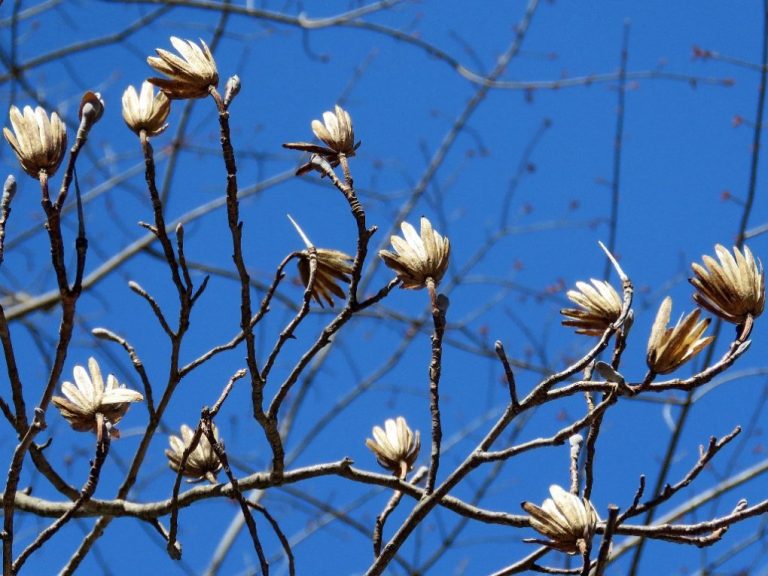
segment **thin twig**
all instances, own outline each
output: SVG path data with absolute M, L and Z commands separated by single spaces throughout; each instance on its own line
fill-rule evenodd
M 172 280 L 180 296 L 187 291 L 187 287 L 182 282 L 179 272 L 179 268 L 172 245 L 167 233 L 162 204 L 155 180 L 155 166 L 153 149 L 148 137 L 146 130 L 142 129 L 139 135 L 141 148 L 143 153 L 145 164 L 145 179 L 152 203 L 155 225 L 151 230 L 159 240 L 170 271 Z
M 519 406 L 519 401 L 517 395 L 515 377 L 501 341 L 496 341 L 495 348 L 496 353 L 502 363 L 504 370 L 510 397 L 510 401 L 514 409 Z
M 402 499 L 403 494 L 400 490 L 395 490 L 382 511 L 376 518 L 372 538 L 374 556 L 378 556 L 381 552 L 382 538 L 384 526 L 389 515 L 395 510 Z M 417 484 L 429 471 L 425 468 L 421 468 L 411 479 L 411 484 Z
M 602 537 L 602 539 L 597 558 L 594 563 L 594 576 L 603 576 L 606 567 L 609 559 L 612 540 L 615 528 L 617 524 L 618 513 L 619 509 L 614 505 L 609 505 L 608 509 L 609 511 Z
M 95 337 L 105 339 L 116 343 L 122 347 L 127 352 L 132 364 L 142 383 L 146 402 L 150 418 L 154 418 L 155 410 L 151 383 L 142 362 L 133 346 L 124 338 L 105 328 L 94 328 L 91 332 Z
M 248 504 L 239 487 L 237 479 L 231 471 L 226 453 L 223 446 L 216 438 L 212 428 L 211 414 L 205 408 L 201 417 L 201 428 L 204 432 L 211 446 L 221 462 L 222 467 L 230 482 L 235 497 L 239 504 L 251 537 L 253 545 L 259 559 L 262 575 L 268 576 L 269 572 L 269 566 L 258 535 L 256 525 L 250 512 Z
M 289 576 L 295 576 L 295 561 L 289 540 L 287 538 L 276 520 L 265 507 L 256 502 L 252 502 L 246 498 L 247 505 L 261 513 L 273 529 L 285 553 L 288 563 L 288 570 Z
M 434 330 L 431 340 L 431 349 L 432 353 L 428 371 L 429 379 L 430 408 L 431 422 L 431 445 L 430 464 L 426 484 L 425 493 L 429 494 L 433 491 L 436 481 L 440 458 L 442 434 L 442 429 L 439 402 L 439 387 L 442 365 L 442 344 L 446 321 L 446 314 L 448 306 L 448 299 L 444 295 L 438 294 L 435 280 L 431 277 L 426 280 L 429 294 Z
M 140 285 L 132 280 L 128 282 L 129 289 L 144 299 L 149 305 L 158 320 L 161 327 L 168 337 L 172 339 L 176 336 L 173 330 L 168 323 L 161 308 L 155 299 Z
M 266 382 L 273 365 L 281 351 L 284 344 L 290 339 L 294 337 L 294 332 L 309 312 L 312 295 L 317 278 L 317 251 L 313 246 L 307 249 L 308 255 L 309 269 L 307 283 L 304 293 L 302 303 L 296 314 L 287 325 L 280 333 L 278 339 L 264 364 L 264 367 L 261 374 L 261 381 Z
M 74 517 L 76 513 L 93 495 L 97 487 L 103 465 L 109 450 L 111 441 L 110 432 L 110 425 L 100 413 L 97 417 L 98 421 L 97 425 L 98 429 L 95 456 L 92 462 L 88 477 L 77 500 L 72 504 L 71 508 L 53 523 L 41 531 L 32 543 L 27 546 L 13 563 L 12 573 L 17 574 L 30 555 L 40 548 L 60 529 L 70 520 Z

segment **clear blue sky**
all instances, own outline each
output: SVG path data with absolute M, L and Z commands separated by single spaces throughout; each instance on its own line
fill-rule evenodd
M 515 84 L 491 90 L 458 137 L 408 220 L 415 223 L 423 213 L 452 241 L 451 277 L 455 277 L 504 222 L 509 232 L 451 287 L 442 387 L 445 443 L 443 474 L 466 456 L 507 401 L 498 363 L 482 355 L 499 339 L 511 357 L 555 370 L 585 351 L 590 341 L 558 326 L 565 286 L 603 275 L 604 258 L 596 242 L 608 240 L 622 37 L 628 27 L 629 42 L 616 253 L 636 286 L 635 323 L 621 373 L 634 382 L 644 376 L 647 335 L 658 304 L 667 293 L 674 298 L 673 317 L 691 310 L 689 263 L 735 239 L 748 189 L 763 33 L 759 2 L 628 2 L 576 3 L 547 1 L 539 4 L 521 50 L 499 80 L 565 84 L 526 90 Z M 242 190 L 295 169 L 301 159 L 280 144 L 311 138 L 310 122 L 339 101 L 350 112 L 361 147 L 351 166 L 370 223 L 380 226 L 372 246 L 385 243 L 394 219 L 455 121 L 480 87 L 419 46 L 361 26 L 332 26 L 306 32 L 290 24 L 232 15 L 215 53 L 222 81 L 236 72 L 243 87 L 230 112 Z M 119 116 L 122 91 L 152 74 L 143 60 L 172 36 L 210 41 L 220 16 L 207 9 L 171 8 L 118 44 L 87 50 L 24 70 L 25 87 L 6 78 L 11 49 L 8 22 L 14 2 L 0 6 L 1 101 L 19 106 L 34 103 L 29 87 L 73 123 L 83 90 L 100 90 L 108 108 L 77 168 L 82 191 L 95 197 L 86 206 L 90 245 L 88 271 L 145 233 L 135 223 L 152 218 L 143 180 L 140 147 Z M 171 310 L 177 309 L 166 269 L 153 255 L 141 254 L 85 295 L 65 375 L 92 355 L 131 387 L 139 386 L 121 349 L 93 341 L 89 330 L 102 325 L 132 341 L 159 390 L 166 373 L 168 344 L 147 306 L 126 287 L 134 279 Z M 243 199 L 245 258 L 255 280 L 269 283 L 281 258 L 302 246 L 285 215 L 290 213 L 318 246 L 354 251 L 355 229 L 343 198 L 326 181 L 291 178 Z M 362 21 L 400 30 L 436 47 L 478 75 L 488 74 L 511 42 L 525 2 L 424 0 L 365 15 Z M 372 426 L 401 413 L 428 438 L 427 379 L 429 335 L 419 334 L 402 359 L 315 437 L 292 467 L 352 457 L 360 469 L 379 470 L 363 443 Z M 311 387 L 287 446 L 289 453 L 344 394 L 376 373 L 398 346 L 409 321 L 426 311 L 426 293 L 396 290 L 381 306 L 388 322 L 361 319 L 340 335 Z M 677 410 L 656 400 L 625 402 L 606 417 L 599 446 L 593 502 L 604 517 L 607 504 L 629 505 L 641 473 L 654 483 Z M 237 506 L 220 500 L 181 511 L 182 564 L 170 562 L 153 530 L 131 520 L 116 520 L 81 573 L 137 574 L 163 567 L 170 574 L 202 573 Z M 289 493 L 275 490 L 263 501 L 296 544 L 298 574 L 359 574 L 371 559 L 370 538 L 337 520 L 316 531 L 323 513 Z M 106 36 L 159 9 L 152 4 L 85 1 L 63 3 L 19 24 L 15 57 L 21 64 L 73 43 Z M 165 212 L 169 221 L 225 194 L 214 103 L 202 100 L 193 105 Z M 52 288 L 36 183 L 21 173 L 9 147 L 0 146 L 2 170 L 18 176 L 20 188 L 9 227 L 2 288 L 36 294 Z M 764 416 L 765 376 L 744 377 L 712 388 L 693 409 L 669 477 L 677 481 L 696 460 L 698 445 Z M 144 468 L 134 497 L 142 502 L 168 498 L 174 478 L 162 455 L 168 432 L 196 422 L 201 406 L 213 403 L 230 375 L 244 365 L 242 348 L 211 363 L 183 383 Z M 542 501 L 551 483 L 568 484 L 567 447 L 538 451 L 509 462 L 479 505 L 518 514 L 521 500 Z M 531 549 L 520 540 L 533 532 L 473 525 L 437 563 L 431 574 L 483 574 L 499 570 Z M 183 353 L 188 360 L 235 334 L 238 315 L 236 283 L 215 274 L 195 316 Z M 269 460 L 263 436 L 250 418 L 250 393 L 243 381 L 225 405 L 217 421 L 239 474 L 266 469 Z M 325 480 L 292 487 L 343 510 L 368 529 L 390 495 L 367 487 Z M 719 547 L 707 552 L 656 543 L 645 554 L 641 574 L 687 574 L 729 549 L 758 525 L 731 530 Z M 224 211 L 219 210 L 186 225 L 186 254 L 195 263 L 232 269 Z M 51 458 L 75 486 L 84 480 L 93 442 L 50 412 Z M 662 510 L 671 509 L 717 482 L 720 474 L 742 470 L 766 458 L 759 427 L 753 427 L 740 450 L 737 441 L 691 486 Z M 114 445 L 96 496 L 110 499 L 136 446 L 147 412 L 135 405 L 121 425 L 123 438 Z M 415 567 L 429 557 L 457 520 L 443 510 L 430 517 L 401 552 Z M 80 521 L 66 528 L 27 568 L 29 574 L 55 574 L 92 522 Z M 584 410 L 580 398 L 538 411 L 520 438 L 548 435 Z M 14 323 L 23 374 L 34 398 L 47 369 L 28 329 Z M 358 6 L 357 2 L 242 2 L 289 15 L 330 16 Z M 330 316 L 315 309 L 275 369 L 283 375 Z M 258 563 L 247 539 L 241 536 L 220 574 L 248 574 Z M 278 302 L 257 331 L 262 359 L 290 315 Z M 696 518 L 730 511 L 741 496 L 755 502 L 766 494 L 759 479 L 726 495 L 717 508 L 704 508 Z M 735 370 L 765 368 L 765 329 L 758 321 L 752 349 Z M 766 223 L 765 167 L 761 162 L 749 231 Z M 172 141 L 186 103 L 174 102 L 168 132 L 152 141 L 159 156 Z M 754 548 L 724 569 L 768 570 Z M 26 542 L 47 523 L 28 516 L 18 523 L 18 541 Z M 39 496 L 58 496 L 32 473 L 24 478 Z M 768 258 L 768 241 L 762 234 L 747 242 L 758 257 Z M 535 370 L 519 370 L 517 383 L 524 392 L 538 381 Z M 391 272 L 378 265 L 367 292 L 387 283 Z M 485 474 L 481 472 L 455 491 L 468 499 Z M 0 437 L 0 454 L 10 455 L 16 440 L 7 430 Z M 29 318 L 47 330 L 59 316 L 52 311 Z M 302 294 L 296 282 L 287 282 L 281 293 L 296 302 Z M 268 528 L 260 526 L 268 551 L 279 552 Z M 714 357 L 725 351 L 731 327 L 725 326 Z M 390 518 L 388 535 L 403 517 L 401 509 Z M 625 574 L 626 559 L 608 574 Z M 278 553 L 274 573 L 286 573 Z M 705 58 L 694 46 L 723 56 Z M 0 376 L 0 393 L 7 399 L 7 386 Z M 168 163 L 157 161 L 161 179 Z M 65 226 L 74 235 L 73 213 Z

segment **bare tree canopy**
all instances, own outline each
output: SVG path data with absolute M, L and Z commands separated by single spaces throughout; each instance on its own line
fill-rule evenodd
M 0 157 L 6 176 L 0 201 L 0 402 L 3 463 L 2 576 L 18 574 L 533 574 L 760 574 L 768 570 L 765 422 L 768 383 L 764 351 L 766 225 L 762 140 L 768 53 L 768 3 L 550 2 L 173 0 L 0 1 L 0 94 L 6 104 Z

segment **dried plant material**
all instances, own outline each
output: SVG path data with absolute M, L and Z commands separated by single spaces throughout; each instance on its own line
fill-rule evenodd
M 561 314 L 569 319 L 561 321 L 563 325 L 576 328 L 576 333 L 594 336 L 600 336 L 615 322 L 621 317 L 622 301 L 617 292 L 609 282 L 595 279 L 590 279 L 591 285 L 585 282 L 576 282 L 576 290 L 568 290 L 567 297 L 581 308 L 569 308 L 561 310 Z
M 647 364 L 650 370 L 658 374 L 669 374 L 696 355 L 713 340 L 712 336 L 702 337 L 710 322 L 709 318 L 699 320 L 700 312 L 698 308 L 686 316 L 681 318 L 673 328 L 667 328 L 670 319 L 672 303 L 671 297 L 667 297 L 661 304 L 652 328 L 648 344 L 647 357 Z
M 171 99 L 205 98 L 209 93 L 210 89 L 218 86 L 219 78 L 215 61 L 208 47 L 204 41 L 200 40 L 201 47 L 192 41 L 171 37 L 170 41 L 181 57 L 160 48 L 156 49 L 157 56 L 147 57 L 147 63 L 155 70 L 169 77 L 167 79 L 150 77 L 148 81 L 159 88 Z
M 353 156 L 356 149 L 352 122 L 349 113 L 336 104 L 334 112 L 329 111 L 323 112 L 323 121 L 315 120 L 311 121 L 311 127 L 316 137 L 325 143 L 330 149 L 339 154 L 344 154 L 348 156 Z
M 111 430 L 111 436 L 119 437 L 119 433 L 114 427 L 124 416 L 132 402 L 143 401 L 143 396 L 139 392 L 127 389 L 124 385 L 120 385 L 114 375 L 109 373 L 105 387 L 100 368 L 95 358 L 88 358 L 88 372 L 82 365 L 76 365 L 73 371 L 75 384 L 65 381 L 62 385 L 62 392 L 65 397 L 54 396 L 51 401 L 58 408 L 62 415 L 76 431 L 98 431 L 98 415 L 100 415 L 113 426 Z
M 143 131 L 149 137 L 156 136 L 163 132 L 167 127 L 166 121 L 170 111 L 170 99 L 161 91 L 154 93 L 153 86 L 150 82 L 144 81 L 139 94 L 133 86 L 128 87 L 122 95 L 122 117 L 130 129 L 138 135 Z
M 241 81 L 238 75 L 232 75 L 227 81 L 225 87 L 224 104 L 225 108 L 228 108 L 232 101 L 239 93 L 241 89 Z
M 305 287 L 309 287 L 311 254 L 314 250 L 316 262 L 316 273 L 311 295 L 324 308 L 323 299 L 333 308 L 334 304 L 332 295 L 344 301 L 346 294 L 338 282 L 350 283 L 351 278 L 353 258 L 347 254 L 338 250 L 315 248 L 311 241 L 299 225 L 289 214 L 287 216 L 304 242 L 307 249 L 299 253 L 298 268 L 302 282 Z
M 436 283 L 440 281 L 447 270 L 450 252 L 450 241 L 434 231 L 428 218 L 422 217 L 420 221 L 421 228 L 420 236 L 411 224 L 404 222 L 400 225 L 404 237 L 393 235 L 390 239 L 395 252 L 380 250 L 379 255 L 387 266 L 395 271 L 401 282 L 401 288 L 408 289 L 417 289 L 424 288 L 430 278 Z
M 318 248 L 316 252 L 316 275 L 312 290 L 312 296 L 322 307 L 324 299 L 330 307 L 334 307 L 333 295 L 342 300 L 346 298 L 345 292 L 337 282 L 350 283 L 350 275 L 352 271 L 352 257 L 343 252 L 335 250 Z M 303 250 L 298 261 L 298 267 L 301 279 L 305 287 L 309 286 L 310 266 L 310 250 Z
M 190 452 L 181 475 L 188 477 L 188 482 L 193 483 L 207 479 L 212 485 L 217 483 L 216 474 L 221 470 L 222 465 L 219 459 L 205 434 L 202 434 L 195 448 Z M 181 437 L 174 435 L 169 436 L 170 449 L 164 450 L 169 462 L 169 466 L 178 473 L 184 452 L 191 445 L 194 435 L 194 431 L 184 423 L 181 427 Z M 219 435 L 215 424 L 211 423 L 212 430 L 217 443 L 219 440 Z
M 89 127 L 96 123 L 102 116 L 104 111 L 105 105 L 100 93 L 99 92 L 87 91 L 81 99 L 78 114 L 81 123 L 85 122 L 85 124 Z
M 541 507 L 529 502 L 522 502 L 523 509 L 531 515 L 530 522 L 532 528 L 550 539 L 549 541 L 530 540 L 570 554 L 581 553 L 594 534 L 598 520 L 598 516 L 593 506 L 589 500 L 567 492 L 558 485 L 552 485 L 549 490 L 551 497 L 545 500 Z
M 334 112 L 329 111 L 323 112 L 323 121 L 313 119 L 311 126 L 315 136 L 327 146 L 306 142 L 295 142 L 282 144 L 286 148 L 317 154 L 334 167 L 338 166 L 339 162 L 338 156 L 342 154 L 348 157 L 354 156 L 358 147 L 360 146 L 360 142 L 355 143 L 354 131 L 351 118 L 348 112 L 336 104 Z M 311 170 L 313 166 L 311 162 L 301 166 L 297 171 L 298 176 Z
M 54 175 L 64 156 L 67 146 L 66 126 L 54 111 L 50 116 L 50 120 L 44 109 L 40 107 L 33 109 L 29 106 L 25 106 L 22 114 L 16 106 L 11 106 L 9 116 L 13 131 L 4 127 L 3 132 L 4 136 L 14 151 L 24 171 L 32 177 L 38 179 L 41 171 L 50 176 Z
M 726 321 L 739 325 L 743 324 L 750 315 L 753 319 L 763 313 L 765 305 L 765 275 L 761 262 L 755 259 L 748 247 L 744 246 L 743 253 L 735 246 L 732 255 L 724 246 L 717 244 L 715 249 L 719 262 L 707 255 L 703 256 L 704 266 L 693 262 L 692 267 L 695 277 L 688 280 L 697 289 L 693 296 L 697 304 Z
M 366 439 L 365 444 L 375 455 L 379 464 L 386 469 L 390 470 L 401 478 L 405 478 L 407 472 L 412 469 L 420 449 L 420 431 L 412 432 L 401 415 L 395 419 L 386 419 L 384 429 L 375 425 L 372 430 L 373 439 Z

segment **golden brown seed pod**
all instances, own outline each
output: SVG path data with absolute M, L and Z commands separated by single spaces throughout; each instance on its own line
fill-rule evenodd
M 668 328 L 671 313 L 672 299 L 667 296 L 660 306 L 649 337 L 647 353 L 647 364 L 650 370 L 658 374 L 669 374 L 696 355 L 713 340 L 712 336 L 702 337 L 710 322 L 709 318 L 699 320 L 700 309 L 696 309 L 686 316 L 681 318 L 674 327 Z
M 401 478 L 405 478 L 407 472 L 411 470 L 420 450 L 420 431 L 412 432 L 404 418 L 400 416 L 395 419 L 386 419 L 384 429 L 375 425 L 372 430 L 373 439 L 366 439 L 365 444 L 375 455 L 379 464 Z
M 183 40 L 176 37 L 170 37 L 171 43 L 180 56 L 159 48 L 155 50 L 158 56 L 147 57 L 147 63 L 155 70 L 169 77 L 167 78 L 149 78 L 148 81 L 159 88 L 171 99 L 205 98 L 209 93 L 210 89 L 218 86 L 219 78 L 215 61 L 208 47 L 204 41 L 200 40 L 200 46 L 189 40 Z
M 309 286 L 312 253 L 314 252 L 316 264 L 316 273 L 311 295 L 324 308 L 323 299 L 332 307 L 334 306 L 333 295 L 342 300 L 346 297 L 344 289 L 337 282 L 350 283 L 350 276 L 353 270 L 352 266 L 353 258 L 344 252 L 330 249 L 315 248 L 306 234 L 296 221 L 288 214 L 288 218 L 302 239 L 307 249 L 300 252 L 298 259 L 298 268 L 301 279 L 305 287 Z
M 202 433 L 194 450 L 191 451 L 186 461 L 182 475 L 188 477 L 188 482 L 192 483 L 207 479 L 212 485 L 217 483 L 216 474 L 221 470 L 222 465 L 206 435 Z M 165 450 L 170 468 L 178 473 L 185 452 L 191 444 L 194 436 L 194 431 L 184 423 L 181 427 L 181 437 L 174 435 L 169 436 L 170 448 Z M 215 424 L 211 423 L 212 429 L 216 442 L 219 442 L 219 435 Z
M 748 247 L 743 246 L 743 254 L 737 247 L 733 247 L 733 255 L 724 246 L 717 244 L 715 250 L 718 260 L 707 255 L 703 256 L 704 266 L 693 262 L 692 267 L 695 277 L 688 280 L 697 289 L 693 296 L 698 305 L 726 321 L 739 325 L 744 324 L 748 316 L 755 318 L 763 312 L 765 305 L 765 273 L 759 260 L 755 259 Z
M 142 83 L 140 94 L 132 85 L 128 87 L 122 95 L 122 113 L 124 120 L 130 129 L 139 136 L 143 129 L 148 137 L 160 135 L 167 127 L 166 121 L 170 111 L 170 100 L 162 91 L 154 92 L 153 86 L 150 82 L 146 81 Z
M 551 498 L 546 499 L 541 507 L 529 502 L 522 503 L 523 509 L 531 515 L 530 522 L 532 528 L 550 539 L 549 541 L 531 540 L 570 554 L 581 553 L 593 536 L 599 519 L 594 507 L 589 500 L 567 492 L 557 485 L 551 485 L 550 490 Z
M 402 222 L 401 227 L 403 238 L 393 235 L 390 240 L 395 252 L 380 250 L 379 255 L 387 266 L 395 271 L 401 282 L 401 288 L 408 289 L 419 289 L 425 287 L 430 277 L 436 284 L 443 278 L 448 266 L 450 251 L 450 241 L 435 231 L 427 218 L 422 217 L 420 222 L 421 226 L 420 235 L 408 222 Z
M 351 118 L 348 112 L 337 105 L 334 111 L 326 111 L 323 115 L 323 121 L 313 119 L 311 126 L 317 138 L 323 142 L 326 146 L 308 142 L 292 142 L 283 144 L 283 147 L 315 154 L 330 164 L 331 168 L 339 165 L 339 155 L 342 154 L 348 157 L 354 156 L 361 142 L 356 142 Z M 305 174 L 315 168 L 314 164 L 310 161 L 299 168 L 295 174 L 299 175 Z
M 15 106 L 11 106 L 9 114 L 11 124 L 13 131 L 4 127 L 3 132 L 4 136 L 14 151 L 24 171 L 32 177 L 38 179 L 41 172 L 51 176 L 56 172 L 65 154 L 67 146 L 66 126 L 55 112 L 48 116 L 44 109 L 40 107 L 33 109 L 29 106 L 24 106 L 23 113 Z
M 330 149 L 337 153 L 353 156 L 356 150 L 353 126 L 349 113 L 336 104 L 334 112 L 329 111 L 323 112 L 323 121 L 313 120 L 311 124 L 312 129 L 317 138 L 324 142 Z
M 62 385 L 62 392 L 65 397 L 54 396 L 51 400 L 75 431 L 89 431 L 98 432 L 98 420 L 97 415 L 102 415 L 110 424 L 115 425 L 120 421 L 127 411 L 131 402 L 143 401 L 142 394 L 119 384 L 115 376 L 109 374 L 105 385 L 99 365 L 93 357 L 88 359 L 88 372 L 82 365 L 75 365 L 73 372 L 75 384 L 65 381 Z M 114 426 L 111 430 L 111 435 L 118 437 L 118 432 Z
M 607 328 L 617 321 L 621 314 L 622 306 L 622 301 L 615 289 L 608 282 L 595 279 L 590 279 L 591 285 L 585 282 L 576 282 L 576 290 L 567 291 L 567 297 L 581 308 L 563 308 L 560 313 L 569 319 L 561 321 L 563 325 L 576 328 L 576 333 L 594 336 L 601 336 Z
M 350 275 L 352 271 L 352 257 L 345 253 L 337 250 L 315 248 L 316 258 L 316 275 L 312 290 L 312 296 L 322 308 L 324 299 L 330 307 L 334 307 L 333 295 L 343 301 L 347 297 L 339 282 L 350 283 Z M 298 267 L 301 279 L 305 287 L 309 286 L 310 268 L 310 250 L 303 250 L 298 261 Z

